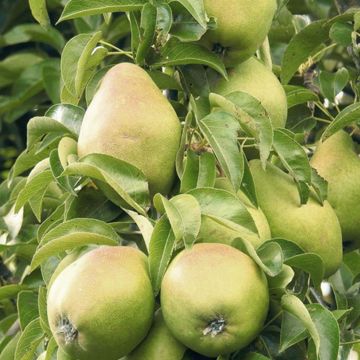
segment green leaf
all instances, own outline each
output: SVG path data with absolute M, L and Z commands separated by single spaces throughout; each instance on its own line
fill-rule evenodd
M 358 121 L 360 116 L 360 103 L 358 102 L 351 105 L 350 105 L 344 109 L 337 115 L 335 119 L 326 129 L 323 134 L 321 138 L 322 141 L 324 141 L 332 135 L 336 133 L 336 132 L 349 125 L 356 121 Z
M 217 56 L 209 50 L 205 48 L 200 45 L 192 43 L 184 43 L 175 38 L 171 38 L 161 50 L 160 53 L 160 57 L 156 58 L 154 62 L 150 65 L 154 67 L 165 66 L 183 65 L 192 64 L 199 64 L 206 65 L 212 68 L 218 72 L 224 77 L 227 78 L 227 74 L 224 65 L 218 56 Z
M 43 332 L 41 327 L 39 317 L 29 323 L 22 333 L 19 339 L 16 349 L 15 356 L 14 360 L 31 360 L 34 358 L 37 348 L 45 336 Z
M 312 91 L 306 88 L 299 86 L 289 85 L 285 85 L 284 88 L 287 96 L 287 100 L 288 108 L 289 109 L 297 105 L 312 101 L 318 101 L 319 99 L 317 95 Z
M 50 360 L 54 359 L 54 356 L 56 356 L 56 351 L 57 353 L 58 346 L 56 342 L 54 337 L 51 337 L 47 345 L 46 350 L 46 355 L 44 359 L 42 360 Z
M 38 305 L 38 311 L 40 319 L 40 323 L 43 330 L 47 335 L 51 335 L 51 331 L 49 326 L 47 312 L 47 292 L 46 287 L 42 286 L 40 288 L 39 286 Z
M 195 188 L 206 187 L 213 187 L 215 183 L 216 173 L 216 164 L 214 155 L 211 153 L 202 153 L 198 155 L 191 150 L 187 151 L 185 166 L 183 174 L 181 178 L 181 185 L 180 192 L 184 193 L 190 190 Z
M 28 288 L 28 286 L 17 284 L 13 284 L 9 285 L 5 285 L 1 287 L 0 288 L 0 301 L 6 299 L 11 299 L 16 298 L 17 295 L 20 291 L 29 289 Z
M 69 104 L 55 104 L 48 109 L 45 114 L 46 117 L 49 117 L 61 123 L 65 126 L 74 134 L 79 135 L 81 126 L 82 120 L 85 114 L 85 110 L 81 107 Z
M 240 188 L 244 169 L 243 156 L 238 147 L 237 142 L 238 133 L 240 129 L 239 124 L 232 115 L 221 111 L 210 114 L 198 122 L 199 128 L 206 138 L 213 150 L 215 155 L 219 162 L 221 167 L 236 191 Z
M 33 16 L 38 22 L 42 27 L 46 28 L 50 25 L 50 21 L 46 5 L 46 0 L 29 0 L 30 9 Z
M 320 341 L 319 356 L 320 360 L 334 360 L 338 359 L 338 354 L 340 342 L 339 326 L 333 314 L 328 310 L 319 304 L 311 304 L 307 306 L 308 311 L 320 337 Z
M 311 337 L 314 342 L 316 349 L 316 353 L 319 354 L 320 348 L 320 336 L 316 327 L 310 315 L 308 310 L 299 298 L 293 295 L 284 295 L 281 300 L 281 305 L 283 309 L 300 320 L 305 327 L 309 332 Z
M 31 119 L 28 123 L 27 128 L 27 148 L 29 149 L 36 143 L 40 140 L 44 138 L 45 135 L 51 134 L 61 136 L 68 136 L 72 137 L 76 139 L 77 135 L 70 129 L 60 122 L 51 118 L 44 116 L 40 117 L 35 117 Z
M 261 161 L 262 161 L 264 167 L 270 153 L 273 141 L 273 130 L 271 121 L 265 109 L 262 105 L 261 102 L 249 94 L 240 91 L 238 92 L 234 92 L 224 97 L 212 93 L 209 97 L 210 101 L 213 105 L 218 106 L 231 114 L 237 119 L 238 119 L 243 130 L 251 136 L 254 137 L 259 147 Z
M 204 4 L 202 0 L 172 0 L 169 2 L 173 2 L 176 1 L 183 5 L 196 21 L 205 29 L 207 26 L 207 17 L 205 11 Z
M 162 279 L 169 264 L 172 256 L 175 244 L 175 236 L 173 232 L 169 221 L 165 215 L 163 215 L 156 224 L 150 240 L 149 257 L 149 262 L 150 276 L 155 296 L 159 293 L 161 285 Z
M 35 196 L 44 191 L 54 179 L 52 174 L 50 170 L 46 170 L 33 176 L 26 184 L 24 188 L 20 191 L 16 200 L 15 211 L 17 212 L 31 199 Z
M 235 230 L 252 232 L 256 234 L 258 232 L 256 226 L 252 217 L 247 209 L 240 199 L 234 194 L 224 190 L 209 188 L 199 188 L 189 191 L 188 193 L 196 198 L 200 205 L 202 215 L 210 216 L 213 220 L 222 224 Z
M 325 71 L 321 71 L 319 77 L 320 83 L 320 87 L 323 94 L 330 102 L 335 103 L 335 97 L 344 89 L 347 84 L 349 80 L 349 71 L 345 68 L 340 68 L 336 73 L 332 73 Z
M 157 12 L 156 7 L 151 4 L 152 3 L 148 3 L 143 6 L 141 13 L 140 30 L 140 40 L 139 44 L 137 48 L 136 59 L 135 58 L 136 63 L 141 65 L 144 64 L 146 57 L 150 50 L 150 48 L 153 42 L 155 33 Z
M 295 273 L 293 269 L 289 266 L 283 263 L 283 267 L 279 274 L 278 274 L 274 277 L 268 277 L 268 283 L 269 289 L 271 294 L 284 294 L 286 291 L 287 286 L 291 283 L 294 277 Z
M 44 87 L 47 94 L 51 101 L 51 102 L 55 104 L 60 102 L 60 81 L 61 77 L 60 72 L 60 62 L 58 68 L 56 68 L 53 66 L 43 66 L 42 73 L 42 78 Z
M 96 92 L 97 91 L 102 78 L 103 78 L 106 73 L 106 72 L 113 66 L 110 65 L 103 67 L 92 75 L 92 76 L 88 82 L 85 91 L 85 96 L 87 105 L 89 105 L 93 98 Z
M 199 41 L 205 33 L 207 29 L 202 26 L 188 13 L 189 12 L 184 11 L 180 13 L 182 14 L 177 14 L 172 25 L 170 35 L 178 39 L 183 42 L 192 42 Z
M 94 219 L 72 219 L 59 225 L 47 232 L 41 240 L 38 248 L 31 262 L 31 270 L 35 269 L 46 259 L 63 251 L 72 249 L 81 246 L 90 244 L 105 245 L 118 245 L 120 239 L 111 226 L 101 221 Z
M 68 165 L 63 174 L 64 175 L 74 175 L 87 176 L 103 182 L 109 185 L 127 204 L 140 213 L 146 216 L 145 208 L 149 203 L 149 194 L 148 185 L 145 177 L 141 171 L 134 166 L 128 163 L 104 154 L 89 154 L 78 161 Z M 111 199 L 115 201 L 117 199 Z
M 328 189 L 328 185 L 327 181 L 320 176 L 314 168 L 312 168 L 311 185 L 318 197 L 322 205 L 327 198 Z
M 201 211 L 198 201 L 192 196 L 187 194 L 183 194 L 173 197 L 170 201 L 160 194 L 156 194 L 154 198 L 154 203 L 160 213 L 163 207 L 171 225 L 172 230 L 175 236 L 175 241 L 184 240 L 185 247 L 189 248 L 193 245 L 200 231 L 201 219 Z
M 283 263 L 283 257 L 282 253 L 281 248 L 277 243 L 273 242 L 267 242 L 261 245 L 257 251 L 254 247 L 249 241 L 241 238 L 235 238 L 232 242 L 232 246 L 243 252 L 252 258 L 263 271 L 270 277 L 274 277 L 280 273 L 282 269 Z
M 240 189 L 246 196 L 257 209 L 258 207 L 257 196 L 255 186 L 253 179 L 248 162 L 244 153 L 244 173 Z
M 298 185 L 301 202 L 303 204 L 307 202 L 309 195 L 309 190 L 306 184 L 310 184 L 312 173 L 308 158 L 302 146 L 293 139 L 289 134 L 289 132 L 281 129 L 276 129 L 274 132 L 274 148 L 282 163 L 296 181 Z
M 314 55 L 320 45 L 328 39 L 328 31 L 325 25 L 327 20 L 319 20 L 311 23 L 293 37 L 286 49 L 282 62 L 281 82 L 286 85 L 291 79 L 301 65 L 312 55 Z
M 190 127 L 193 120 L 193 114 L 190 110 L 186 116 L 184 124 L 182 130 L 181 138 L 178 151 L 177 150 L 176 161 L 176 171 L 179 178 L 183 178 L 184 166 L 184 158 L 187 146 L 187 136 L 189 127 Z
M 113 12 L 121 12 L 139 10 L 146 4 L 146 0 L 94 0 L 87 2 L 82 1 L 84 0 L 70 0 L 66 4 L 59 20 L 59 22 L 62 21 L 86 16 L 106 13 Z
M 152 223 L 145 217 L 136 213 L 136 212 L 129 210 L 123 210 L 132 218 L 138 227 L 143 237 L 146 247 L 149 253 L 150 246 L 150 243 L 152 235 L 154 229 Z
M 161 4 L 157 4 L 156 9 L 157 13 L 156 20 L 156 28 L 157 36 L 156 43 L 160 44 L 162 47 L 166 42 L 167 38 L 173 23 L 173 16 L 171 7 L 168 4 L 165 3 Z
M 18 294 L 17 301 L 17 307 L 19 316 L 20 326 L 23 331 L 30 322 L 34 320 L 39 317 L 38 308 L 38 296 L 36 292 L 30 291 L 22 291 Z
M 351 45 L 352 41 L 352 38 L 353 26 L 350 24 L 342 22 L 335 22 L 331 27 L 329 32 L 329 36 L 331 40 L 332 40 L 338 44 L 343 46 L 345 47 Z
M 32 41 L 40 42 L 49 45 L 53 47 L 60 53 L 65 44 L 65 40 L 63 36 L 59 31 L 52 27 L 44 28 L 37 24 L 22 24 L 14 27 L 2 36 L 0 36 L 0 48 L 4 46 L 15 45 L 25 43 Z
M 88 81 L 95 72 L 96 68 L 107 54 L 107 50 L 103 47 L 95 47 L 102 37 L 102 33 L 100 31 L 93 34 L 79 34 L 67 42 L 62 53 L 61 60 L 61 73 L 63 81 L 68 91 L 78 99 L 80 99 Z
M 289 312 L 285 311 L 282 317 L 281 327 L 280 340 L 280 347 L 279 352 L 283 352 L 287 349 L 303 340 L 307 338 L 308 334 L 304 325 L 303 322 Z

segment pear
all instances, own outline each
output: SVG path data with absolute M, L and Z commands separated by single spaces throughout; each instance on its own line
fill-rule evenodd
M 273 127 L 284 127 L 287 119 L 287 98 L 284 90 L 281 84 L 275 75 L 264 65 L 260 61 L 253 57 L 235 67 L 229 71 L 229 80 L 222 78 L 213 86 L 212 91 L 220 95 L 225 96 L 237 91 L 246 92 L 260 101 L 267 112 L 272 122 Z
M 127 162 L 139 168 L 145 175 L 148 180 L 151 193 L 161 192 L 165 194 L 170 190 L 174 178 L 175 160 L 181 134 L 181 128 L 179 120 L 171 105 L 160 91 L 147 73 L 143 69 L 136 65 L 128 63 L 121 63 L 111 68 L 103 78 L 100 86 L 86 112 L 81 126 L 78 144 L 78 155 L 83 156 L 93 153 L 99 153 L 106 154 Z
M 154 312 L 154 299 L 148 271 L 148 264 L 146 256 L 138 250 L 130 247 L 118 246 L 102 246 L 87 253 L 66 267 L 53 282 L 48 294 L 47 309 L 50 328 L 57 343 L 62 350 L 72 358 L 79 360 L 117 360 L 131 352 L 146 336 L 151 326 Z
M 319 144 L 311 160 L 311 164 L 324 179 L 328 181 L 328 200 L 333 207 L 338 217 L 342 230 L 343 240 L 345 244 L 360 246 L 360 159 L 355 149 L 351 136 L 344 131 L 339 131 L 323 142 Z
M 227 0 L 226 2 L 217 0 L 204 0 L 205 9 L 209 17 L 215 17 L 217 24 L 216 29 L 210 30 L 205 34 L 203 41 L 206 41 L 207 46 L 215 50 L 223 50 L 225 56 L 224 60 L 227 66 L 232 66 L 251 57 L 264 41 L 269 31 L 277 6 L 276 0 Z
M 145 339 L 133 352 L 123 359 L 124 360 L 182 360 L 186 349 L 186 347 L 173 337 L 165 323 L 160 308 L 155 314 L 153 326 Z
M 314 253 L 320 256 L 324 262 L 325 270 L 325 277 L 333 274 L 340 266 L 342 259 L 342 246 L 341 229 L 335 212 L 329 203 L 326 200 L 323 205 L 318 202 L 314 194 L 311 194 L 307 204 L 301 205 L 297 187 L 291 176 L 287 174 L 272 164 L 267 164 L 266 172 L 262 167 L 260 160 L 253 160 L 249 163 L 255 185 L 257 194 L 258 202 L 265 214 L 269 223 L 271 231 L 273 237 L 279 237 L 292 241 L 300 246 L 304 251 Z
M 216 222 L 211 218 L 203 216 L 202 219 L 201 226 L 197 241 L 207 243 L 222 243 L 231 245 L 232 240 L 238 237 L 242 238 L 253 244 L 256 249 L 259 246 L 265 241 L 271 239 L 271 231 L 267 220 L 264 214 L 260 208 L 256 208 L 241 191 L 238 191 L 237 195 L 242 202 L 246 207 L 254 221 L 256 227 L 258 231 L 258 235 L 254 233 L 237 231 L 230 229 L 227 227 Z M 222 189 L 233 193 L 234 191 L 229 180 L 226 178 L 217 178 L 215 184 L 215 188 Z
M 164 276 L 161 287 L 161 303 L 164 319 L 166 324 L 174 336 L 188 348 L 205 356 L 214 357 L 231 353 L 244 347 L 254 340 L 261 330 L 268 312 L 269 300 L 269 294 L 266 276 L 253 260 L 249 256 L 230 246 L 222 244 L 196 244 L 190 249 L 186 249 L 179 253 L 171 263 Z

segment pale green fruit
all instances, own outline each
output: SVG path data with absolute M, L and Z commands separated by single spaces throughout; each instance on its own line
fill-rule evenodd
M 230 0 L 226 1 L 212 0 L 205 0 L 204 5 L 208 16 L 216 18 L 217 26 L 215 30 L 208 30 L 204 38 L 208 46 L 214 48 L 219 46 L 225 49 L 225 62 L 228 66 L 232 66 L 251 57 L 262 44 L 266 37 L 271 25 L 277 6 L 276 0 Z
M 67 354 L 59 347 L 57 351 L 57 360 L 78 360 L 72 357 Z
M 318 146 L 311 160 L 311 164 L 324 179 L 328 181 L 328 200 L 335 210 L 341 226 L 344 243 L 351 243 L 360 246 L 360 159 L 355 150 L 354 143 L 350 135 L 343 131 L 339 131 L 326 140 Z
M 170 332 L 165 323 L 162 314 L 159 309 L 155 315 L 155 316 L 153 325 L 149 333 L 143 342 L 130 354 L 123 359 L 126 360 L 182 360 L 186 349 L 186 347 L 176 340 Z
M 267 164 L 266 172 L 263 169 L 260 160 L 251 160 L 250 166 L 257 193 L 258 202 L 266 216 L 270 226 L 271 232 L 273 237 L 279 237 L 292 241 L 300 246 L 305 251 L 315 253 L 321 257 L 325 266 L 325 275 L 328 276 L 334 273 L 340 266 L 342 259 L 342 243 L 340 226 L 334 210 L 326 200 L 322 206 L 317 200 L 314 194 L 311 194 L 307 204 L 301 205 L 297 187 L 292 177 L 273 165 Z
M 254 206 L 251 203 L 243 193 L 240 191 L 236 194 L 246 207 L 254 221 L 256 227 L 258 231 L 258 235 L 247 231 L 236 231 L 218 223 L 209 217 L 203 216 L 200 230 L 197 241 L 207 243 L 222 243 L 230 245 L 233 239 L 239 237 L 249 241 L 251 243 L 256 247 L 260 246 L 265 241 L 271 239 L 271 231 L 267 220 L 261 209 Z M 216 188 L 222 189 L 233 193 L 234 191 L 231 184 L 227 178 L 217 178 L 215 184 Z
M 47 308 L 50 327 L 57 344 L 70 356 L 80 360 L 116 360 L 132 351 L 145 337 L 151 325 L 154 311 L 154 302 L 153 293 L 148 273 L 148 265 L 146 256 L 138 250 L 133 248 L 120 246 L 116 247 L 103 246 L 87 253 L 64 269 L 58 276 L 49 290 Z
M 265 275 L 251 258 L 233 247 L 222 244 L 207 244 L 196 244 L 190 249 L 186 249 L 177 255 L 170 265 L 163 278 L 161 289 L 161 303 L 164 319 L 168 327 L 174 336 L 187 347 L 205 356 L 215 357 L 221 354 L 228 354 L 244 347 L 254 340 L 261 330 L 268 311 L 269 299 L 267 283 Z
M 170 104 L 146 72 L 138 66 L 130 63 L 121 63 L 110 69 L 102 80 L 101 84 L 86 112 L 81 127 L 78 144 L 78 150 L 79 156 L 95 153 L 107 154 L 136 166 L 144 173 L 149 182 L 150 192 L 155 193 L 167 193 L 172 185 L 175 172 L 175 160 L 181 133 L 180 123 L 175 112 Z
M 268 113 L 272 122 L 273 127 L 284 127 L 287 119 L 287 100 L 285 92 L 281 84 L 275 75 L 258 60 L 253 57 L 237 66 L 229 71 L 229 80 L 222 78 L 216 83 L 212 90 L 214 92 L 220 95 L 225 96 L 233 92 L 246 92 L 260 101 L 265 109 Z

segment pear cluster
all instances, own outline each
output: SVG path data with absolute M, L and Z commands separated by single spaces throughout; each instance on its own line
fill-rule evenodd
M 147 256 L 138 249 L 128 246 L 100 247 L 70 255 L 61 263 L 50 282 L 48 297 L 48 317 L 51 330 L 64 358 L 71 360 L 182 360 L 186 351 L 192 351 L 207 357 L 214 358 L 243 349 L 256 339 L 263 327 L 269 312 L 269 291 L 267 277 L 252 258 L 231 245 L 236 238 L 247 240 L 256 249 L 271 238 L 283 238 L 296 244 L 305 251 L 318 255 L 324 263 L 325 277 L 337 272 L 342 260 L 342 237 L 346 242 L 359 243 L 360 204 L 359 191 L 354 192 L 360 178 L 359 158 L 355 152 L 351 138 L 344 132 L 339 132 L 318 146 L 311 164 L 329 183 L 329 199 L 320 205 L 313 192 L 306 204 L 301 206 L 297 187 L 291 176 L 269 162 L 265 170 L 257 158 L 249 162 L 259 206 L 255 207 L 242 191 L 235 192 L 228 179 L 218 173 L 214 188 L 230 194 L 247 209 L 257 229 L 257 233 L 229 228 L 209 217 L 203 217 L 195 245 L 190 248 L 180 249 L 167 268 L 161 284 L 160 294 L 157 298 L 152 287 Z M 181 138 L 181 124 L 170 103 L 157 87 L 145 70 L 134 64 L 122 63 L 112 67 L 107 73 L 85 114 L 78 142 L 78 153 L 80 157 L 95 153 L 107 154 L 136 166 L 147 178 L 151 195 L 158 193 L 168 195 L 174 187 L 176 158 Z M 254 56 L 268 34 L 276 8 L 276 0 L 226 0 L 227 11 L 223 12 L 224 2 L 217 0 L 204 0 L 207 15 L 216 19 L 217 27 L 207 32 L 201 43 L 222 56 L 228 68 L 229 80 L 219 79 L 212 84 L 212 91 L 223 96 L 239 91 L 246 92 L 259 100 L 268 113 L 274 128 L 284 128 L 287 117 L 287 99 L 283 88 L 274 73 Z M 103 183 L 97 183 L 98 187 L 115 203 L 120 204 L 122 199 Z

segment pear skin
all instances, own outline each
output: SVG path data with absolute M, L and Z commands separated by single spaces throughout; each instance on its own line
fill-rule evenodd
M 225 96 L 233 92 L 241 91 L 249 94 L 259 100 L 267 112 L 272 122 L 273 127 L 284 127 L 287 119 L 287 100 L 285 92 L 277 77 L 257 59 L 253 57 L 229 70 L 229 80 L 221 78 L 213 87 L 212 91 L 220 95 Z
M 219 45 L 225 49 L 225 63 L 229 66 L 235 65 L 253 56 L 256 51 L 263 43 L 270 29 L 271 25 L 277 6 L 276 0 L 229 0 L 225 3 L 218 0 L 205 0 L 204 5 L 208 16 L 216 18 L 217 24 L 217 28 L 213 30 L 208 30 L 204 40 L 213 48 Z
M 214 357 L 231 353 L 244 347 L 254 340 L 261 330 L 268 312 L 269 296 L 266 276 L 251 258 L 240 251 L 230 246 L 216 243 L 195 244 L 191 249 L 185 249 L 174 258 L 166 272 L 161 285 L 161 305 L 165 322 L 171 332 L 179 341 L 192 350 L 205 356 Z
M 359 247 L 360 241 L 360 159 L 355 150 L 354 143 L 349 134 L 344 131 L 339 131 L 323 142 L 319 144 L 311 160 L 311 164 L 324 179 L 328 181 L 328 200 L 334 209 L 339 220 L 342 231 L 343 239 L 344 244 Z
M 117 360 L 131 352 L 146 336 L 151 326 L 154 312 L 154 300 L 152 288 L 148 272 L 148 265 L 146 256 L 138 250 L 130 247 L 118 246 L 102 246 L 87 253 L 65 268 L 54 281 L 48 293 L 47 309 L 50 328 L 57 343 L 70 357 L 80 360 Z
M 151 194 L 159 192 L 166 194 L 172 186 L 175 172 L 175 161 L 181 134 L 181 128 L 179 120 L 171 105 L 155 84 L 146 71 L 136 65 L 128 63 L 121 63 L 111 68 L 103 78 L 99 88 L 85 114 L 81 128 L 78 143 L 78 152 L 80 157 L 93 153 L 100 153 L 109 155 L 132 164 L 141 170 L 148 180 Z
M 158 310 L 155 315 L 153 325 L 144 341 L 130 354 L 122 360 L 182 360 L 186 350 L 185 346 L 175 339 L 167 327 L 162 316 L 161 310 Z
M 301 205 L 297 187 L 291 176 L 287 174 L 272 164 L 267 164 L 266 172 L 263 169 L 260 160 L 252 160 L 249 164 L 255 185 L 259 204 L 266 216 L 270 226 L 271 232 L 273 237 L 279 237 L 292 241 L 297 244 L 307 252 L 315 253 L 321 257 L 325 266 L 325 277 L 333 274 L 340 266 L 342 259 L 342 241 L 340 225 L 334 210 L 326 200 L 322 206 L 317 200 L 314 194 L 311 194 L 307 204 Z

